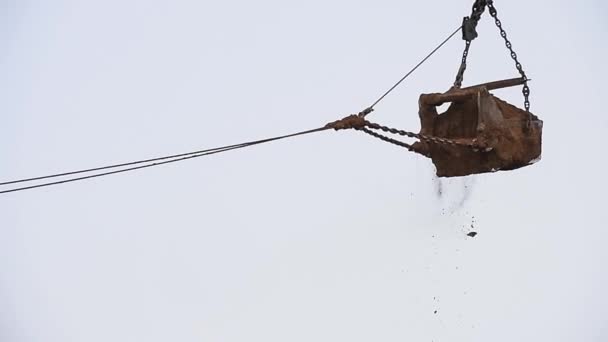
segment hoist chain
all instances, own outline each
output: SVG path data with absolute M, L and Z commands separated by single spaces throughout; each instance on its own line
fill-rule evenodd
M 460 88 L 462 85 L 465 69 L 466 71 L 467 63 L 467 59 L 471 43 L 470 41 L 466 41 L 465 45 L 465 49 L 463 53 L 461 64 L 459 69 L 457 75 L 456 79 L 454 83 L 454 88 Z
M 493 4 L 493 0 L 476 0 L 473 6 L 471 17 L 465 17 L 462 26 L 463 38 L 465 41 L 465 47 L 462 58 L 460 67 L 458 71 L 454 85 L 455 88 L 459 88 L 462 86 L 463 78 L 467 65 L 467 59 L 469 52 L 471 43 L 477 36 L 476 27 L 487 5 L 490 14 L 493 18 L 497 27 L 499 28 L 501 37 L 505 40 L 505 45 L 508 49 L 518 71 L 522 78 L 526 81 L 528 80 L 526 73 L 525 73 L 521 64 L 518 60 L 517 55 L 513 49 L 512 44 L 508 39 L 506 31 L 503 29 L 502 24 L 497 15 L 497 11 Z M 525 81 L 522 92 L 524 97 L 524 108 L 528 113 L 530 109 L 530 100 L 529 102 L 530 89 L 527 83 Z
M 490 15 L 494 18 L 496 26 L 499 28 L 501 37 L 505 40 L 505 45 L 510 52 L 511 57 L 514 61 L 517 69 L 523 79 L 527 81 L 528 79 L 526 73 L 525 73 L 521 64 L 518 60 L 518 56 L 512 47 L 512 43 L 507 39 L 507 34 L 503 28 L 501 22 L 498 18 L 496 9 L 493 4 L 494 1 L 488 0 L 487 3 Z M 524 84 L 522 92 L 524 97 L 524 106 L 526 111 L 529 112 L 530 108 L 530 103 L 529 99 L 530 91 L 526 81 Z
M 472 8 L 472 13 L 470 17 L 465 17 L 463 21 L 462 30 L 463 40 L 465 40 L 465 49 L 462 58 L 461 63 L 454 85 L 455 88 L 459 88 L 461 87 L 464 75 L 467 65 L 467 59 L 471 43 L 478 35 L 476 31 L 476 27 L 481 17 L 485 10 L 486 4 L 486 0 L 476 0 Z

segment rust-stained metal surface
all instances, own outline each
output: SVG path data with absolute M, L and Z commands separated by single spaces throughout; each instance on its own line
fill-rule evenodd
M 435 144 L 423 141 L 417 142 L 412 146 L 412 150 L 431 158 L 437 169 L 437 177 L 451 177 L 515 169 L 529 165 L 540 159 L 543 122 L 534 115 L 512 105 L 492 95 L 485 86 L 461 89 L 454 89 L 442 94 L 438 93 L 421 95 L 419 103 L 419 112 L 421 123 L 421 134 L 465 142 L 472 142 L 480 148 L 473 149 L 469 147 L 449 144 Z M 452 103 L 446 113 L 438 114 L 436 107 L 446 103 Z

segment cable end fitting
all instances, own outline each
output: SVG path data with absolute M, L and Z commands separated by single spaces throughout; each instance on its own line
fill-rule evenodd
M 369 107 L 364 110 L 358 113 L 358 114 L 360 117 L 364 117 L 369 114 L 373 112 L 375 110 L 371 107 Z
M 359 130 L 363 128 L 367 125 L 367 121 L 359 114 L 354 114 L 346 117 L 340 120 L 335 121 L 328 124 L 324 127 L 336 130 L 354 129 Z

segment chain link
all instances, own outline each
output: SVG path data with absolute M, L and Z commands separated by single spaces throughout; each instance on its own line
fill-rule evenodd
M 471 140 L 471 142 L 466 142 L 443 138 L 433 136 L 429 136 L 392 128 L 374 123 L 366 121 L 365 126 L 374 129 L 380 130 L 388 133 L 400 135 L 418 139 L 424 141 L 428 143 L 440 144 L 445 145 L 466 147 L 474 149 L 479 149 L 484 147 L 478 145 L 476 139 Z
M 360 128 L 362 129 L 358 129 L 367 134 L 377 138 L 383 141 L 408 149 L 410 151 L 415 152 L 412 147 L 412 145 L 406 143 L 383 135 L 366 128 Z
M 476 139 L 467 139 L 464 141 L 431 136 L 392 128 L 375 123 L 369 122 L 359 115 L 353 114 L 339 120 L 325 124 L 324 129 L 344 130 L 349 129 L 353 129 L 361 131 L 380 139 L 393 144 L 404 147 L 413 152 L 412 145 L 390 138 L 372 131 L 369 129 L 380 130 L 384 132 L 408 137 L 418 139 L 427 143 L 444 145 L 457 146 L 471 148 L 476 151 L 483 150 L 488 150 L 485 143 L 481 143 Z
M 455 88 L 460 88 L 462 85 L 464 74 L 466 70 L 467 64 L 467 59 L 471 43 L 471 41 L 466 41 L 465 46 L 465 50 L 464 50 L 462 58 L 461 63 L 454 85 Z
M 463 38 L 466 42 L 465 49 L 462 58 L 461 63 L 454 85 L 455 88 L 460 88 L 462 84 L 464 75 L 467 65 L 467 59 L 469 52 L 470 47 L 472 40 L 477 37 L 476 28 L 477 24 L 485 10 L 486 4 L 486 0 L 476 0 L 472 8 L 472 12 L 470 17 L 465 17 L 463 21 L 462 27 L 463 33 Z
M 464 73 L 467 67 L 467 59 L 469 52 L 471 41 L 477 37 L 475 29 L 487 5 L 490 14 L 493 18 L 502 38 L 503 38 L 517 69 L 522 78 L 526 81 L 523 86 L 522 93 L 524 97 L 524 108 L 528 113 L 530 110 L 530 100 L 529 102 L 530 89 L 527 83 L 528 79 L 527 75 L 525 73 L 516 53 L 513 49 L 512 43 L 510 42 L 499 18 L 498 19 L 497 11 L 493 4 L 493 0 L 476 0 L 473 6 L 471 16 L 464 18 L 462 27 L 463 33 L 463 38 L 466 42 L 466 43 L 461 62 L 454 85 L 455 88 L 460 88 L 462 84 Z
M 516 53 L 513 49 L 512 44 L 509 40 L 506 32 L 503 28 L 500 20 L 497 15 L 497 11 L 494 6 L 492 1 L 488 1 L 487 5 L 489 10 L 490 15 L 494 18 L 496 26 L 498 27 L 501 36 L 504 40 L 506 46 L 510 52 L 511 57 L 514 61 L 516 67 L 522 78 L 526 81 L 528 80 L 528 78 L 520 62 Z M 530 100 L 529 102 L 530 88 L 526 82 L 523 87 L 522 93 L 524 97 L 524 106 L 526 111 L 529 112 L 530 108 Z

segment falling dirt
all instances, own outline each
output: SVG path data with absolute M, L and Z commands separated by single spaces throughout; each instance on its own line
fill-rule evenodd
M 441 179 L 437 177 L 434 177 L 434 182 L 436 194 L 437 198 L 441 199 L 443 195 L 443 185 Z
M 471 223 L 469 227 L 468 231 L 466 235 L 467 236 L 471 238 L 477 237 L 478 233 L 475 228 L 476 219 L 475 216 L 472 216 L 471 219 Z
M 475 188 L 476 178 L 473 176 L 456 179 L 442 179 L 438 177 L 433 177 L 434 191 L 437 199 L 445 202 L 447 206 L 442 209 L 442 215 L 446 214 L 446 209 L 451 214 L 452 214 L 463 209 L 471 197 Z

